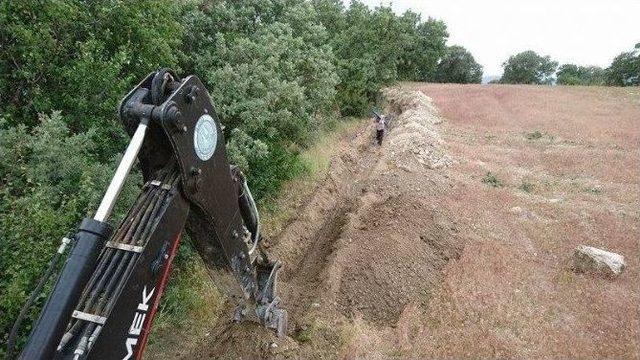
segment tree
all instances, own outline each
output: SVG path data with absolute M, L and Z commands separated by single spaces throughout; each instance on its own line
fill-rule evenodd
M 553 81 L 553 74 L 555 73 L 558 63 L 554 61 L 548 56 L 541 56 L 532 50 L 528 50 L 512 56 L 505 62 L 503 63 L 504 71 L 503 75 L 501 79 L 501 83 L 514 84 L 551 84 Z
M 559 85 L 605 85 L 605 78 L 606 74 L 604 69 L 596 66 L 580 66 L 572 64 L 563 64 L 559 69 L 556 75 L 557 79 L 556 83 Z
M 446 83 L 459 83 L 463 84 L 472 83 L 480 83 L 482 80 L 482 66 L 476 62 L 471 53 L 461 46 L 452 46 L 447 48 L 445 55 L 437 66 L 436 81 Z
M 325 27 L 331 39 L 343 32 L 346 26 L 345 8 L 343 0 L 311 0 L 311 3 L 317 13 L 318 19 Z
M 433 79 L 438 61 L 444 53 L 447 35 L 445 23 L 430 18 L 423 23 L 418 14 L 409 10 L 399 17 L 387 6 L 379 6 L 372 10 L 361 1 L 353 0 L 346 10 L 341 0 L 312 0 L 313 5 L 318 13 L 319 17 L 331 35 L 329 40 L 336 58 L 336 66 L 340 80 L 337 89 L 337 101 L 343 115 L 361 116 L 367 113 L 369 105 L 374 99 L 379 89 L 398 80 L 424 81 Z
M 402 51 L 398 68 L 398 76 L 400 80 L 417 81 L 432 81 L 435 77 L 438 62 L 444 55 L 447 49 L 446 42 L 449 35 L 447 31 L 446 24 L 442 21 L 430 18 L 425 22 L 421 22 L 419 15 L 410 11 L 406 11 L 400 19 L 406 27 L 405 33 L 410 35 L 409 41 L 405 43 L 405 47 Z
M 180 6 L 172 0 L 143 0 L 130 3 L 120 1 L 106 2 L 50 1 L 26 0 L 2 2 L 0 6 L 0 46 L 2 53 L 0 60 L 0 111 L 10 125 L 24 124 L 30 127 L 37 125 L 38 113 L 50 113 L 54 110 L 60 110 L 71 131 L 80 133 L 94 127 L 96 139 L 102 143 L 99 148 L 101 160 L 106 160 L 124 145 L 124 135 L 117 121 L 114 110 L 123 94 L 142 77 L 161 66 L 178 67 L 182 30 L 179 19 Z
M 613 61 L 610 67 L 606 70 L 607 74 L 607 84 L 617 86 L 636 86 L 640 85 L 640 43 L 635 45 L 634 49 L 629 52 L 625 52 L 617 56 Z
M 230 1 L 206 0 L 188 11 L 186 52 L 190 54 L 194 73 L 198 74 L 208 86 L 218 114 L 228 130 L 229 152 L 234 162 L 240 165 L 248 175 L 251 187 L 258 198 L 278 189 L 280 184 L 297 173 L 300 163 L 296 156 L 300 149 L 309 145 L 328 119 L 334 116 L 336 89 L 339 80 L 335 66 L 336 61 L 329 43 L 329 36 L 312 4 L 304 0 L 274 1 Z
M 328 28 L 332 35 L 329 40 L 331 46 L 336 57 L 336 66 L 339 78 L 339 82 L 337 86 L 337 101 L 342 115 L 362 116 L 367 113 L 369 105 L 381 87 L 397 80 L 399 59 L 410 38 L 406 31 L 406 27 L 389 7 L 381 6 L 373 10 L 360 1 L 355 0 L 351 2 L 349 7 L 342 12 L 342 17 L 337 17 L 337 11 L 344 8 L 339 1 L 325 0 L 318 0 L 312 2 L 316 9 L 319 18 L 323 21 L 333 21 L 323 25 Z

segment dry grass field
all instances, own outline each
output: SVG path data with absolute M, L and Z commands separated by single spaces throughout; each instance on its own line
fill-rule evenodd
M 437 201 L 452 210 L 468 228 L 463 255 L 448 266 L 442 291 L 429 305 L 429 328 L 424 334 L 419 354 L 437 358 L 563 358 L 635 359 L 639 357 L 640 331 L 639 259 L 640 135 L 640 88 L 631 88 L 440 85 L 409 84 L 432 98 L 446 120 L 443 126 L 445 143 L 458 163 L 452 169 L 457 191 Z M 574 248 L 582 243 L 624 254 L 628 267 L 626 273 L 614 280 L 572 273 L 568 260 Z

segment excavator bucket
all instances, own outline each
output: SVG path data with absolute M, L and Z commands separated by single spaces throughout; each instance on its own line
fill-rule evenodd
M 281 264 L 268 258 L 260 243 L 260 222 L 255 203 L 242 172 L 228 163 L 223 132 L 207 90 L 198 77 L 192 75 L 180 80 L 170 69 L 162 69 L 149 75 L 122 100 L 118 114 L 132 140 L 93 219 L 85 219 L 73 239 L 73 247 L 44 308 L 21 355 L 25 359 L 73 358 L 128 359 L 141 357 L 162 294 L 167 284 L 173 259 L 179 246 L 183 229 L 208 266 L 228 268 L 236 278 L 243 296 L 235 315 L 236 320 L 255 320 L 285 336 L 288 317 L 277 295 L 277 274 Z M 141 193 L 123 221 L 113 231 L 107 222 L 124 181 L 137 157 L 145 182 Z

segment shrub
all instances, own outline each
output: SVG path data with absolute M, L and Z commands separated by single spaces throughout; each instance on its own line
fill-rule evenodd
M 96 146 L 91 133 L 71 135 L 59 112 L 55 112 L 50 116 L 40 116 L 40 124 L 30 131 L 24 126 L 6 127 L 6 122 L 0 125 L 0 231 L 0 288 L 2 292 L 0 299 L 0 325 L 2 342 L 6 343 L 8 333 L 19 311 L 64 235 L 75 230 L 80 218 L 91 214 L 100 200 L 101 190 L 106 188 L 118 157 L 114 157 L 110 163 L 95 162 L 91 155 Z M 135 174 L 127 184 L 116 209 L 115 222 L 132 202 L 137 192 L 136 187 L 141 178 Z M 44 293 L 24 323 L 35 321 L 39 308 L 43 303 L 46 293 Z M 24 326 L 21 335 L 26 335 L 30 327 Z
M 222 122 L 231 131 L 227 132 L 230 156 L 246 172 L 257 198 L 277 191 L 281 182 L 297 174 L 301 165 L 296 156 L 298 149 L 309 146 L 328 118 L 334 116 L 334 102 L 338 80 L 333 53 L 328 43 L 328 33 L 320 22 L 314 9 L 308 2 L 296 1 L 287 6 L 276 3 L 204 1 L 202 5 L 189 10 L 185 16 L 189 19 L 187 33 L 191 40 L 187 42 L 194 59 L 193 69 L 207 84 Z M 260 17 L 260 23 L 246 22 L 248 12 Z
M 523 192 L 530 193 L 533 191 L 534 187 L 535 186 L 531 183 L 524 181 L 523 181 L 519 187 L 519 189 L 523 191 Z
M 496 174 L 494 174 L 491 172 L 487 172 L 485 176 L 483 177 L 482 182 L 493 187 L 498 188 L 503 186 L 503 184 Z
M 543 134 L 539 131 L 538 130 L 528 133 L 525 135 L 526 139 L 531 140 L 537 140 L 542 138 L 543 136 Z

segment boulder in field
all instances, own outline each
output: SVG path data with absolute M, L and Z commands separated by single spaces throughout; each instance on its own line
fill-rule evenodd
M 577 247 L 573 255 L 573 269 L 577 272 L 585 272 L 604 275 L 610 277 L 616 277 L 622 273 L 626 265 L 623 256 L 619 254 L 588 246 L 582 245 Z

